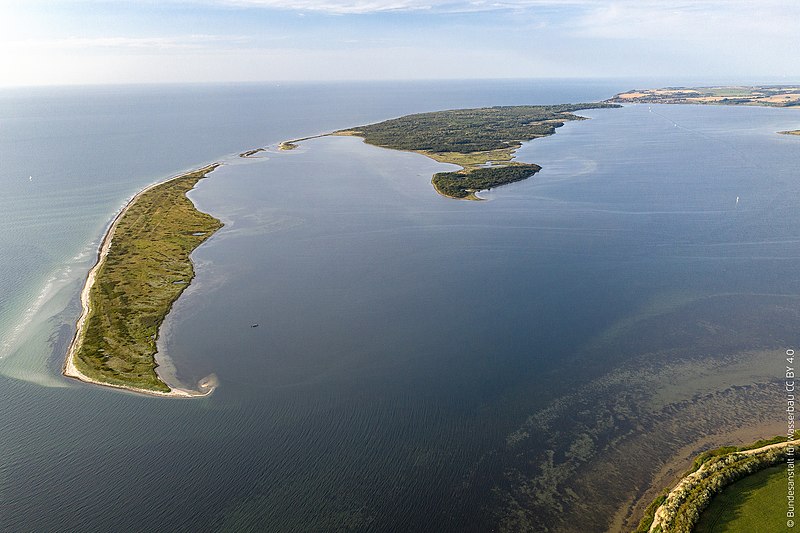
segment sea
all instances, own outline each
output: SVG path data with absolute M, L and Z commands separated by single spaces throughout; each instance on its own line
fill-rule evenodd
M 438 196 L 429 183 L 433 173 L 452 168 L 415 154 L 372 147 L 353 137 L 320 137 L 281 152 L 277 143 L 418 112 L 466 107 L 599 101 L 625 90 L 656 85 L 654 80 L 487 80 L 483 81 L 369 82 L 17 88 L 0 90 L 0 531 L 517 531 L 603 531 L 611 521 L 611 512 L 582 524 L 563 519 L 582 501 L 609 510 L 624 503 L 628 481 L 610 491 L 588 490 L 575 479 L 582 468 L 602 468 L 604 453 L 649 431 L 656 415 L 624 411 L 647 404 L 662 417 L 674 406 L 781 379 L 785 349 L 800 349 L 797 308 L 800 298 L 800 137 L 775 133 L 800 127 L 800 110 L 750 107 L 639 105 L 579 112 L 589 120 L 568 122 L 552 136 L 524 144 L 516 159 L 544 167 L 534 178 L 481 193 L 485 202 L 458 201 Z M 184 400 L 147 397 L 66 379 L 59 373 L 80 312 L 79 294 L 103 234 L 126 200 L 148 185 L 217 160 L 225 163 L 188 194 L 198 208 L 224 221 L 225 227 L 193 253 L 197 277 L 169 313 L 159 339 L 160 362 L 169 379 L 188 387 L 213 374 L 220 385 L 208 398 Z M 599 413 L 621 390 L 602 387 L 611 378 L 644 395 Z M 777 393 L 764 400 L 766 416 L 780 423 L 785 409 Z M 237 154 L 260 146 L 266 149 L 247 159 Z M 681 377 L 653 381 L 655 371 Z

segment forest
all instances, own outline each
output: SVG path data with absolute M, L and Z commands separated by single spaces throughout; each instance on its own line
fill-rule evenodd
M 621 106 L 611 103 L 582 103 L 536 106 L 500 106 L 470 109 L 461 109 L 414 114 L 377 123 L 339 131 L 334 134 L 361 136 L 369 144 L 387 148 L 417 152 L 441 162 L 456 164 L 462 167 L 460 171 L 436 173 L 431 181 L 439 193 L 449 197 L 463 199 L 477 199 L 474 192 L 525 179 L 542 169 L 537 165 L 512 161 L 514 152 L 524 142 L 552 134 L 567 121 L 585 119 L 572 113 L 584 109 L 612 108 Z
M 584 109 L 619 107 L 619 105 L 606 103 L 583 103 L 540 106 L 500 106 L 484 108 L 452 110 L 414 114 L 374 124 L 352 128 L 351 132 L 364 138 L 367 143 L 388 148 L 417 151 L 470 153 L 519 146 L 521 142 L 552 134 L 566 121 L 583 119 L 572 112 Z
M 515 164 L 507 166 L 480 168 L 469 171 L 443 172 L 433 175 L 432 183 L 441 194 L 456 198 L 464 198 L 476 191 L 491 189 L 493 187 L 527 179 L 539 171 L 541 167 L 535 164 Z

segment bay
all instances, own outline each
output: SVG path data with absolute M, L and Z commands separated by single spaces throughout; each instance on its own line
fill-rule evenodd
M 725 348 L 777 350 L 796 341 L 795 315 L 775 309 L 798 297 L 796 183 L 797 139 L 774 134 L 793 127 L 793 110 L 680 106 L 641 106 L 582 112 L 592 120 L 568 123 L 556 135 L 527 144 L 517 157 L 544 166 L 534 178 L 484 193 L 487 202 L 460 202 L 437 196 L 430 186 L 430 174 L 446 167 L 420 156 L 369 147 L 355 138 L 317 138 L 292 151 L 268 150 L 249 160 L 235 155 L 245 149 L 416 111 L 482 105 L 598 100 L 628 87 L 628 82 L 553 82 L 460 83 L 77 89 L 52 93 L 3 95 L 2 147 L 2 328 L 4 341 L 0 446 L 0 527 L 7 531 L 200 530 L 479 530 L 506 517 L 508 506 L 493 489 L 515 493 L 504 476 L 520 452 L 507 444 L 529 417 L 607 374 L 684 334 L 696 346 L 710 346 L 724 334 L 686 328 L 686 316 L 732 327 L 748 316 L 747 342 L 733 336 Z M 223 157 L 227 163 L 189 194 L 199 207 L 225 221 L 226 227 L 194 253 L 198 276 L 168 318 L 159 344 L 186 385 L 214 372 L 221 386 L 206 400 L 179 401 L 145 398 L 72 382 L 57 375 L 77 314 L 77 294 L 102 230 L 125 199 L 148 182 Z M 569 446 L 568 429 L 554 427 L 547 446 Z M 776 367 L 754 368 L 752 380 L 778 376 Z M 709 354 L 661 354 L 672 361 Z M 697 387 L 674 393 L 678 401 L 697 392 Z M 584 428 L 599 447 L 605 437 Z M 542 510 L 540 526 L 554 519 Z

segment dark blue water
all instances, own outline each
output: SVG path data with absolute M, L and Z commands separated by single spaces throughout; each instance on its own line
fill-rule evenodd
M 421 156 L 368 147 L 355 138 L 317 138 L 290 152 L 268 151 L 256 160 L 231 159 L 190 194 L 200 208 L 222 219 L 227 226 L 196 252 L 197 277 L 167 320 L 161 346 L 185 384 L 215 372 L 221 385 L 209 399 L 185 401 L 145 398 L 62 380 L 57 373 L 77 310 L 76 296 L 90 257 L 75 261 L 74 275 L 63 275 L 62 300 L 46 297 L 2 364 L 5 373 L 22 379 L 0 378 L 4 399 L 0 404 L 0 528 L 10 531 L 209 530 L 333 531 L 342 529 L 457 531 L 489 528 L 497 515 L 492 489 L 502 481 L 506 439 L 532 412 L 637 355 L 636 347 L 590 354 L 585 348 L 616 325 L 661 302 L 733 294 L 725 306 L 745 306 L 753 295 L 800 295 L 796 266 L 800 226 L 794 205 L 800 188 L 793 172 L 800 156 L 798 139 L 776 135 L 799 118 L 789 109 L 638 106 L 583 113 L 593 120 L 573 123 L 519 151 L 519 157 L 545 167 L 535 178 L 485 193 L 488 202 L 459 202 L 435 195 L 429 176 L 443 167 Z M 628 87 L 609 84 L 449 84 L 310 87 L 217 87 L 80 94 L 4 95 L 30 108 L 19 120 L 43 131 L 18 145 L 27 147 L 3 165 L 3 210 L 3 247 L 16 252 L 3 274 L 9 309 L 26 309 L 26 294 L 97 238 L 115 209 L 138 188 L 158 178 L 243 149 L 413 111 L 477 105 L 596 100 Z M 70 140 L 69 116 L 55 129 L 61 142 L 83 144 L 86 170 L 66 147 L 48 165 L 36 157 L 52 100 L 86 118 L 83 133 Z M 70 206 L 39 200 L 26 188 L 42 175 L 53 198 L 74 190 Z M 48 206 L 64 220 L 21 215 Z M 640 343 L 662 343 L 660 331 L 644 331 Z M 4 147 L 18 139 L 3 121 Z M 716 319 L 727 310 L 710 307 Z
M 499 82 L 359 83 L 259 85 L 220 85 L 6 89 L 0 92 L 0 251 L 0 359 L 22 352 L 23 359 L 40 361 L 52 327 L 43 323 L 59 312 L 75 294 L 94 257 L 94 251 L 106 225 L 130 196 L 147 184 L 246 149 L 413 112 L 458 107 L 537 102 L 548 103 L 601 99 L 630 84 L 626 82 L 592 81 L 503 81 Z M 40 364 L 21 367 L 15 362 L 5 373 L 54 385 Z

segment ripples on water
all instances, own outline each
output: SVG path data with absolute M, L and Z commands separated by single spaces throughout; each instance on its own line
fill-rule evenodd
M 565 395 L 604 391 L 594 404 L 604 408 L 623 395 L 613 385 L 596 380 L 645 358 L 688 363 L 714 351 L 714 329 L 739 324 L 742 338 L 726 333 L 728 353 L 790 341 L 793 316 L 771 309 L 785 301 L 753 299 L 755 294 L 799 295 L 788 241 L 796 240 L 795 183 L 784 168 L 795 162 L 798 148 L 770 132 L 789 128 L 783 111 L 673 107 L 659 111 L 683 129 L 638 108 L 591 112 L 595 120 L 569 124 L 555 136 L 529 144 L 519 156 L 545 167 L 534 179 L 487 192 L 488 203 L 456 202 L 436 196 L 428 181 L 440 166 L 419 156 L 370 148 L 351 138 L 321 139 L 253 161 L 232 160 L 190 194 L 199 207 L 223 219 L 227 226 L 196 252 L 197 276 L 168 319 L 162 345 L 185 384 L 216 372 L 221 386 L 210 398 L 183 402 L 146 398 L 62 380 L 57 373 L 77 312 L 77 290 L 93 257 L 83 255 L 123 199 L 152 178 L 142 169 L 137 179 L 104 191 L 100 205 L 85 212 L 79 237 L 60 242 L 67 260 L 39 257 L 42 272 L 55 271 L 63 306 L 34 328 L 40 340 L 23 343 L 28 353 L 10 357 L 20 375 L 45 377 L 65 388 L 48 388 L 1 377 L 0 528 L 10 531 L 83 530 L 339 530 L 484 530 L 508 515 L 510 495 L 543 522 L 553 519 L 544 503 L 527 498 L 547 493 L 538 468 L 542 445 L 556 450 L 551 471 L 572 484 L 560 450 L 570 448 L 579 419 L 583 446 L 571 449 L 591 461 L 606 438 L 629 427 L 621 418 L 602 433 L 588 410 L 577 418 L 553 401 Z M 168 172 L 258 144 L 254 126 L 216 151 L 184 154 Z M 718 144 L 721 137 L 751 163 L 743 166 Z M 329 117 L 335 128 L 370 121 L 346 119 Z M 662 396 L 691 397 L 695 389 L 662 391 Z M 456 108 L 469 99 L 450 95 L 451 106 Z M 745 329 L 745 308 L 754 315 Z M 387 115 L 406 111 L 385 106 Z

